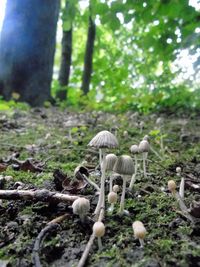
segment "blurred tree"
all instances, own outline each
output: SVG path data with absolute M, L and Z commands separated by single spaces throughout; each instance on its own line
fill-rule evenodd
M 33 106 L 42 105 L 46 100 L 50 100 L 50 88 L 52 76 L 55 47 L 56 28 L 59 10 L 59 0 L 42 0 L 44 1 L 38 0 L 7 0 L 6 12 L 0 39 L 0 93 L 7 101 L 11 98 L 13 93 L 18 93 L 20 101 L 24 101 L 29 103 Z
M 84 66 L 83 70 L 82 79 L 81 89 L 85 95 L 89 92 L 89 88 L 91 79 L 92 71 L 93 55 L 95 38 L 96 32 L 96 27 L 94 19 L 92 17 L 92 10 L 91 1 L 89 4 L 89 12 L 88 29 L 86 46 L 85 51 L 84 62 Z
M 77 0 L 66 0 L 64 8 L 62 8 L 62 30 L 63 28 L 62 35 L 61 61 L 59 73 L 59 79 L 58 77 L 60 87 L 57 93 L 57 98 L 62 101 L 66 99 L 67 97 L 67 87 L 69 82 L 70 72 L 72 57 L 72 45 L 73 27 L 72 29 L 74 17 L 76 12 L 76 8 Z

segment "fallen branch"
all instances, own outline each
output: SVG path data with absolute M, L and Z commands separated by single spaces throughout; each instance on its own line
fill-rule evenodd
M 57 229 L 59 226 L 59 225 L 55 223 L 51 223 L 41 230 L 36 239 L 34 245 L 32 257 L 33 266 L 38 267 L 42 267 L 40 260 L 39 253 L 41 245 L 42 242 L 48 233 L 52 231 Z
M 53 202 L 57 203 L 62 202 L 66 203 L 68 202 L 72 202 L 78 198 L 79 196 L 64 194 L 62 193 L 52 192 L 48 190 L 44 189 L 40 190 L 34 190 L 36 191 L 30 190 L 0 190 L 0 199 L 13 200 L 27 200 L 47 202 Z

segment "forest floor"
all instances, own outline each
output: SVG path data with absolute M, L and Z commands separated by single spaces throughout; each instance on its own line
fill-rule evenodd
M 98 199 L 98 195 L 92 186 L 74 177 L 74 169 L 82 163 L 90 172 L 90 178 L 99 185 L 100 173 L 98 166 L 98 151 L 87 146 L 90 140 L 101 130 L 117 131 L 119 145 L 118 149 L 107 151 L 117 155 L 126 154 L 130 155 L 129 149 L 131 145 L 139 143 L 146 134 L 150 135 L 150 146 L 160 155 L 150 152 L 148 156 L 148 177 L 144 178 L 142 172 L 142 163 L 139 155 L 140 169 L 132 191 L 126 189 L 126 208 L 130 215 L 118 215 L 119 204 L 116 205 L 113 214 L 106 213 L 105 219 L 106 233 L 102 239 L 103 251 L 98 251 L 97 240 L 95 240 L 89 255 L 86 266 L 122 267 L 137 266 L 153 267 L 164 266 L 200 266 L 200 193 L 200 116 L 193 114 L 187 116 L 179 115 L 163 115 L 164 122 L 161 132 L 155 130 L 157 114 L 141 116 L 133 112 L 117 115 L 100 112 L 76 113 L 65 111 L 60 111 L 56 108 L 44 109 L 35 108 L 29 111 L 18 110 L 0 113 L 0 189 L 6 190 L 21 189 L 27 190 L 44 189 L 76 195 L 84 196 L 90 200 L 91 208 L 86 223 L 81 223 L 77 215 L 73 215 L 71 206 L 64 203 L 49 203 L 26 200 L 0 200 L 0 266 L 32 266 L 32 256 L 34 243 L 41 230 L 52 220 L 66 213 L 66 218 L 43 241 L 39 253 L 42 266 L 59 266 L 71 267 L 76 266 L 83 252 L 92 231 L 94 209 Z M 180 185 L 180 178 L 176 173 L 176 169 L 179 165 L 182 170 L 181 175 L 186 179 L 185 204 L 195 218 L 196 224 L 189 221 L 180 210 L 178 203 L 167 188 L 168 180 L 173 179 Z M 141 248 L 138 240 L 133 237 L 132 223 L 136 220 L 142 220 L 147 230 L 144 248 Z M 160 150 L 160 135 L 163 135 L 164 153 Z M 114 182 L 122 186 L 122 181 L 120 177 Z M 108 193 L 108 176 L 105 187 Z

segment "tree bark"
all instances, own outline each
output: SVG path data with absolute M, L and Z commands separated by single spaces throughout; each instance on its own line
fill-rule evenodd
M 89 92 L 89 88 L 91 79 L 92 71 L 92 64 L 93 56 L 94 46 L 96 31 L 96 27 L 95 23 L 92 19 L 91 14 L 89 17 L 89 23 L 88 30 L 86 47 L 84 61 L 84 67 L 83 72 L 81 89 L 85 95 Z
M 67 97 L 67 89 L 66 87 L 68 86 L 70 74 L 71 61 L 72 53 L 72 27 L 69 31 L 65 31 L 63 30 L 62 42 L 62 46 L 61 63 L 59 74 L 59 82 L 61 89 L 58 91 L 57 96 L 60 101 L 65 100 Z
M 43 104 L 45 100 L 50 100 L 50 89 L 53 70 L 53 66 L 55 47 L 57 22 L 58 18 L 60 0 L 11 0 L 7 0 L 6 12 L 0 39 L 0 93 L 6 101 L 12 97 L 12 93 L 15 92 L 19 94 L 19 100 L 27 102 L 33 106 L 38 106 Z

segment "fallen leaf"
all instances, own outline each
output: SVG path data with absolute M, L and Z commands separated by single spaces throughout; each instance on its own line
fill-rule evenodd
M 197 181 L 190 179 L 186 179 L 185 182 L 185 188 L 187 188 L 197 192 L 200 192 L 200 183 L 197 182 Z
M 63 186 L 62 184 L 65 179 L 67 179 L 67 175 L 62 172 L 61 170 L 57 169 L 56 169 L 53 174 L 54 179 L 53 181 L 55 185 L 56 190 L 61 191 L 63 190 Z
M 15 170 L 18 170 L 34 172 L 42 172 L 43 170 L 42 166 L 44 165 L 43 163 L 36 161 L 31 160 L 33 159 L 26 159 L 25 161 L 21 161 L 16 159 L 13 159 L 14 164 L 12 165 Z
M 3 163 L 0 163 L 0 172 L 2 172 L 6 170 L 8 165 Z
M 200 218 L 200 202 L 193 201 L 191 205 L 190 206 L 189 212 L 193 217 Z

